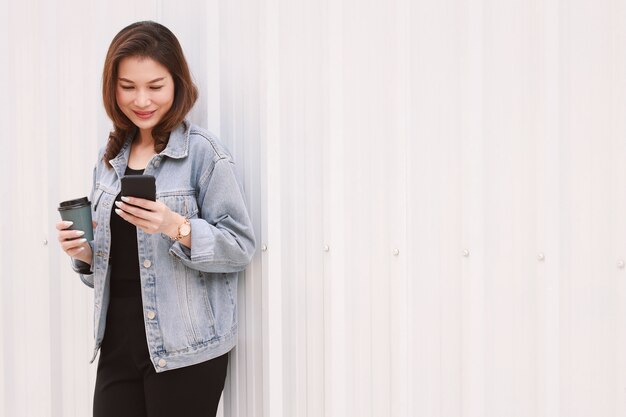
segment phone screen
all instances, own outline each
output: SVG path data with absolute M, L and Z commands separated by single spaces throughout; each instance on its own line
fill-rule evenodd
M 155 177 L 151 175 L 127 175 L 121 178 L 121 195 L 124 196 L 135 197 L 149 200 L 156 201 L 156 192 Z

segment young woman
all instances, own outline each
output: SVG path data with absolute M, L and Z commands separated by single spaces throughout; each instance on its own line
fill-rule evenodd
M 96 236 L 90 243 L 81 238 L 83 232 L 68 231 L 69 223 L 57 222 L 59 241 L 85 284 L 94 288 L 95 338 L 94 360 L 100 349 L 94 400 L 94 417 L 214 416 L 224 384 L 229 352 L 237 340 L 237 272 L 247 268 L 255 249 L 254 234 L 232 158 L 214 135 L 184 119 L 198 98 L 181 46 L 173 33 L 161 24 L 148 21 L 131 24 L 116 35 L 108 49 L 103 72 L 103 102 L 114 127 L 104 148 L 100 151 L 94 171 L 91 200 Z M 156 179 L 157 201 L 120 196 L 120 180 L 124 175 L 153 175 Z

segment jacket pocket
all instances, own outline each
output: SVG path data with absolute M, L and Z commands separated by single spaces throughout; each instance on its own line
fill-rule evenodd
M 198 218 L 199 211 L 197 201 L 192 190 L 191 192 L 169 193 L 157 197 L 157 200 L 162 202 L 173 211 L 188 219 Z M 171 238 L 164 234 L 160 234 L 162 238 L 171 242 Z
M 198 205 L 193 190 L 187 191 L 165 193 L 157 197 L 157 199 L 162 202 L 173 211 L 187 218 L 191 218 L 198 217 Z
M 214 339 L 216 335 L 214 306 L 211 300 L 211 295 L 205 279 L 199 271 L 192 270 L 188 270 L 188 285 L 193 288 L 192 295 L 193 299 L 190 304 L 191 310 L 192 327 L 193 327 L 196 335 L 201 343 L 205 343 Z
M 200 340 L 197 334 L 193 321 L 193 312 L 194 292 L 190 285 L 186 271 L 181 274 L 176 274 L 176 281 L 179 309 L 185 329 L 187 335 L 188 341 L 191 346 L 197 345 Z
M 178 303 L 188 337 L 189 343 L 192 345 L 203 344 L 210 341 L 215 338 L 216 333 L 215 324 L 215 318 L 205 280 L 199 272 L 186 268 L 184 273 L 177 277 Z

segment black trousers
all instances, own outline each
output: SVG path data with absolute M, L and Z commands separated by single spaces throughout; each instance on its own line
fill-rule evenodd
M 133 297 L 111 298 L 104 339 L 102 343 L 98 365 L 94 396 L 93 417 L 183 417 L 188 416 L 201 417 L 215 417 L 224 385 L 228 361 L 228 353 L 214 359 L 187 367 L 156 373 L 150 360 L 143 321 L 143 310 L 141 298 Z

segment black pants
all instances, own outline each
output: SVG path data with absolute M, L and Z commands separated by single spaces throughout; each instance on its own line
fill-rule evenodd
M 111 298 L 107 319 L 105 335 L 101 348 L 94 395 L 93 417 L 175 417 L 179 416 L 214 417 L 224 385 L 228 360 L 228 353 L 214 359 L 195 365 L 163 372 L 157 374 L 150 360 L 143 321 L 143 310 L 141 298 L 133 297 Z

